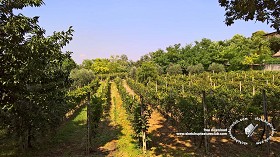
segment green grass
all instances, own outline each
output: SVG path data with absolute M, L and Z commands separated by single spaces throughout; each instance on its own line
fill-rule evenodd
M 130 157 L 141 156 L 142 152 L 141 151 L 138 147 L 135 140 L 132 137 L 134 133 L 132 128 L 131 124 L 128 119 L 128 115 L 126 114 L 125 109 L 122 105 L 122 101 L 120 96 L 117 90 L 116 84 L 112 82 L 111 91 L 112 89 L 111 93 L 112 101 L 115 97 L 116 108 L 113 100 L 112 103 L 110 115 L 111 119 L 116 119 L 116 125 L 117 125 L 121 126 L 122 130 L 121 131 L 122 134 L 117 141 L 117 149 L 116 156 Z M 117 117 L 116 118 L 113 116 L 117 115 Z
M 85 154 L 86 138 L 86 125 L 87 113 L 87 109 L 86 107 L 82 107 L 75 112 L 77 113 L 73 115 L 73 118 L 68 121 L 59 128 L 57 132 L 54 136 L 49 137 L 43 141 L 34 149 L 29 150 L 25 153 L 21 155 L 23 156 L 32 156 L 80 156 Z
M 62 127 L 58 132 L 54 139 L 53 139 L 55 143 L 67 142 L 76 141 L 80 141 L 86 134 L 86 125 L 87 113 L 87 109 L 85 106 L 80 113 L 72 120 L 66 123 L 66 125 L 62 126 Z

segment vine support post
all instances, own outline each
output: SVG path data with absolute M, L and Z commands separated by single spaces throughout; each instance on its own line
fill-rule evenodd
M 157 80 L 156 83 L 156 94 L 158 90 Z
M 240 80 L 239 84 L 240 88 L 239 86 L 240 92 L 241 94 L 242 90 L 242 82 Z
M 146 137 L 146 128 L 142 126 L 142 148 L 144 153 L 146 153 L 146 140 L 147 142 Z M 143 119 L 142 122 L 144 122 L 142 125 L 145 125 L 147 124 L 143 124 L 145 123 L 145 112 L 144 114 L 145 111 L 143 99 L 143 97 L 144 96 L 140 95 L 140 99 L 141 111 L 141 119 Z
M 265 89 L 262 90 L 263 103 L 264 117 L 265 121 L 269 122 L 268 121 L 267 109 L 267 105 L 266 94 Z M 270 140 L 268 140 L 267 145 L 267 151 L 269 157 L 270 154 Z M 266 138 L 269 138 L 269 134 L 267 125 L 263 125 L 265 126 L 264 130 L 265 128 Z
M 166 79 L 166 93 L 168 90 L 167 89 L 168 85 L 167 80 L 167 76 Z
M 202 93 L 202 100 L 204 115 L 204 129 L 207 129 L 207 113 L 206 98 L 206 93 L 204 90 Z M 209 150 L 209 146 L 207 137 L 205 134 L 204 138 L 205 146 L 205 153 L 208 154 Z
M 116 97 L 113 97 L 114 109 L 114 121 L 116 125 L 117 123 L 116 120 L 117 122 L 117 117 L 116 104 Z
M 86 155 L 88 156 L 90 152 L 91 141 L 90 138 L 91 137 L 90 134 L 90 117 L 91 119 L 90 114 L 90 92 L 88 92 L 87 95 L 87 102 L 88 100 L 87 105 L 87 140 Z

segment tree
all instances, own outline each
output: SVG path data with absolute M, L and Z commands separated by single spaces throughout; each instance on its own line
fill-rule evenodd
M 110 63 L 108 59 L 102 59 L 98 58 L 93 60 L 93 64 L 92 64 L 91 68 L 95 74 L 104 74 L 109 73 L 110 68 L 109 67 L 109 63 Z
M 158 76 L 159 72 L 158 67 L 157 69 L 157 65 L 152 62 L 146 62 L 142 63 L 142 66 L 138 69 L 137 70 L 137 77 L 140 82 L 146 83 L 150 80 L 148 79 L 154 79 Z
M 220 72 L 224 72 L 225 70 L 225 69 L 224 65 L 216 63 L 212 63 L 209 67 L 208 70 L 211 71 L 219 73 Z
M 70 55 L 69 56 L 69 58 L 65 59 L 62 64 L 63 69 L 68 72 L 70 73 L 71 71 L 72 70 L 76 68 L 77 68 L 77 64 L 75 62 L 71 57 L 72 56 L 70 56 L 72 52 L 67 52 L 66 54 Z
M 239 20 L 239 19 L 247 21 L 256 19 L 256 21 L 266 22 L 268 22 L 266 23 L 271 25 L 269 26 L 280 32 L 280 9 L 279 11 L 280 6 L 280 2 L 277 0 L 278 1 L 272 0 L 234 0 L 236 1 L 228 0 L 219 0 L 219 2 L 220 6 L 225 8 L 226 13 L 225 14 L 226 19 L 225 20 L 225 24 L 229 26 L 233 24 L 235 20 Z
M 0 128 L 5 130 L 19 139 L 20 144 L 23 148 L 32 147 L 31 140 L 34 140 L 37 134 L 45 134 L 59 125 L 68 109 L 68 107 L 65 99 L 66 93 L 70 85 L 69 75 L 71 67 L 67 62 L 71 60 L 70 53 L 63 53 L 61 50 L 72 38 L 73 29 L 70 27 L 66 32 L 55 32 L 49 37 L 44 36 L 45 30 L 38 25 L 38 17 L 29 18 L 21 14 L 15 15 L 13 9 L 21 9 L 28 6 L 34 6 L 38 7 L 43 4 L 43 0 L 26 0 L 20 1 L 6 0 L 0 2 L 0 92 L 0 106 L 1 110 L 0 115 Z
M 278 37 L 272 37 L 270 38 L 269 39 L 270 48 L 274 53 L 278 53 L 276 52 L 280 51 L 280 38 Z
M 135 80 L 136 80 L 137 69 L 134 65 L 130 70 L 129 76 Z
M 81 64 L 82 68 L 84 68 L 90 70 L 92 66 L 93 62 L 93 60 L 88 59 L 84 59 L 86 60 L 83 60 L 82 65 Z
M 190 65 L 187 69 L 190 74 L 195 74 L 202 73 L 204 71 L 204 67 L 203 66 L 200 62 L 199 64 L 191 66 Z
M 167 71 L 166 69 L 167 73 L 171 75 L 182 74 L 182 69 L 180 65 L 178 64 L 170 64 L 167 69 Z
M 235 35 L 230 40 L 226 41 L 226 45 L 221 53 L 222 53 L 222 57 L 228 62 L 225 64 L 229 65 L 227 68 L 227 70 L 243 70 L 247 68 L 247 66 L 243 64 L 244 58 L 247 55 L 249 55 L 251 50 L 250 45 L 250 40 L 247 38 L 241 35 L 237 35 L 239 34 Z
M 70 74 L 70 78 L 74 81 L 73 85 L 77 87 L 81 87 L 86 85 L 90 83 L 94 78 L 94 74 L 92 70 L 85 69 L 81 68 L 83 69 L 73 69 Z

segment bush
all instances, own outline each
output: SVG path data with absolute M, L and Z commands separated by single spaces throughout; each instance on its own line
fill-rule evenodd
M 187 71 L 191 74 L 197 73 L 195 74 L 202 73 L 204 70 L 204 68 L 202 64 L 200 62 L 199 64 L 190 66 L 187 68 Z
M 85 86 L 86 85 L 90 83 L 94 78 L 94 74 L 92 70 L 84 69 L 73 69 L 70 74 L 70 78 L 74 81 L 74 86 L 79 87 Z
M 174 64 L 170 64 L 167 69 L 166 72 L 171 75 L 182 74 L 182 70 L 181 65 L 177 64 L 172 65 Z
M 225 70 L 225 69 L 224 65 L 216 63 L 212 63 L 208 68 L 209 71 L 213 71 L 217 73 L 222 72 L 226 71 Z

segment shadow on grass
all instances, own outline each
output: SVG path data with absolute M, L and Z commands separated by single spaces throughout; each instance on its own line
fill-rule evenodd
M 36 146 L 23 154 L 21 155 L 24 156 L 63 156 L 84 155 L 85 153 L 85 149 L 84 147 L 86 143 L 86 117 L 87 119 L 86 113 L 86 109 L 85 104 L 78 109 L 74 112 L 74 114 L 55 131 L 55 134 L 50 135 L 44 139 L 40 140 L 37 140 Z
M 117 148 L 117 144 L 116 142 L 119 138 L 119 137 L 123 135 L 121 132 L 123 128 L 122 127 L 118 125 L 114 126 L 110 125 L 111 121 L 108 117 L 108 115 L 105 116 L 105 117 L 100 123 L 98 128 L 96 137 L 94 138 L 92 142 L 93 144 L 90 155 L 93 156 L 106 156 L 108 155 L 113 156 L 113 155 Z
M 12 137 L 5 137 L 7 138 L 2 138 L 0 141 L 0 157 L 9 157 L 16 156 L 17 148 L 16 150 L 17 144 L 16 139 Z
M 36 137 L 36 141 L 32 142 L 33 147 L 28 149 L 23 152 L 19 151 L 18 146 L 18 139 L 14 137 L 7 137 L 0 140 L 0 156 L 7 156 L 11 157 L 16 156 L 37 156 L 47 150 L 51 150 L 53 149 L 62 143 L 64 143 L 73 140 L 73 139 L 74 138 L 70 136 L 75 136 L 73 132 L 76 130 L 80 130 L 84 128 L 84 127 L 83 123 L 86 121 L 82 120 L 82 117 L 78 115 L 84 110 L 85 110 L 85 105 L 83 105 L 74 112 L 72 116 L 63 122 L 60 127 L 59 127 L 43 137 L 44 136 L 37 135 Z

